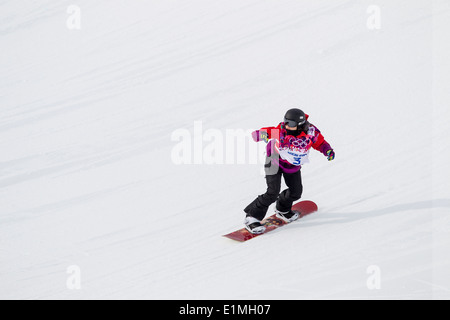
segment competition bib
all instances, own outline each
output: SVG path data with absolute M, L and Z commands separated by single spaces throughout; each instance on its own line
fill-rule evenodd
M 279 152 L 280 156 L 283 160 L 287 161 L 291 164 L 296 166 L 300 166 L 309 162 L 309 152 L 312 146 L 313 142 L 313 138 L 315 134 L 315 130 L 313 126 L 309 130 L 307 135 L 302 135 L 298 137 L 289 136 L 282 138 L 279 148 Z
M 301 149 L 296 150 L 292 150 L 288 148 L 280 148 L 279 152 L 280 156 L 282 159 L 287 161 L 293 165 L 294 165 L 298 166 L 303 165 L 309 162 L 309 150 Z

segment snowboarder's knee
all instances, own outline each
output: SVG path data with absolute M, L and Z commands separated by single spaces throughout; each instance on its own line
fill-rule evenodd
M 265 195 L 266 199 L 272 203 L 276 201 L 277 200 L 280 193 L 280 190 L 281 186 L 279 187 L 269 187 L 267 190 Z
M 299 200 L 301 197 L 302 193 L 300 192 L 296 193 L 292 193 L 291 196 L 292 200 L 295 201 Z
M 266 193 L 266 197 L 268 201 L 272 203 L 276 201 L 278 197 L 279 193 Z

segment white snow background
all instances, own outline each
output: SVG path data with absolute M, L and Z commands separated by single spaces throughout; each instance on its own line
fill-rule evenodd
M 450 63 L 450 1 L 440 0 L 359 0 L 219 0 L 129 0 L 70 0 L 1 0 L 0 9 L 0 299 L 450 299 L 450 150 Z M 287 108 L 302 107 L 337 152 L 333 163 L 313 150 L 310 163 L 303 167 L 304 199 L 316 201 L 320 211 L 288 226 L 245 243 L 234 242 L 221 236 L 243 226 L 243 208 L 266 189 L 260 164 L 176 164 L 173 159 L 174 131 L 181 128 L 193 133 L 195 122 L 201 122 L 204 130 L 249 130 L 279 124 Z M 76 270 L 77 287 L 71 287 L 72 270 Z M 377 28 L 370 27 L 375 13 L 379 19 Z

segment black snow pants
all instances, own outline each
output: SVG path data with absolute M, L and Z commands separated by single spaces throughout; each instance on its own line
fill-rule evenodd
M 276 201 L 276 209 L 281 212 L 286 212 L 290 211 L 294 201 L 299 200 L 301 197 L 303 189 L 300 170 L 294 173 L 284 173 L 280 167 L 275 174 L 266 174 L 265 178 L 267 185 L 267 190 L 265 194 L 260 195 L 244 209 L 246 216 L 250 216 L 260 220 L 264 219 L 265 216 L 270 205 Z M 281 188 L 282 176 L 288 188 L 280 193 Z

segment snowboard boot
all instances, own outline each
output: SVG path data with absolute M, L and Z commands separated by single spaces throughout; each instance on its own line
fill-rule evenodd
M 287 212 L 282 212 L 275 209 L 276 215 L 277 217 L 281 219 L 287 223 L 293 222 L 299 218 L 299 214 L 297 211 L 293 211 L 291 210 Z
M 250 233 L 255 234 L 260 234 L 264 233 L 266 228 L 265 226 L 261 224 L 261 221 L 253 217 L 249 216 L 247 216 L 244 223 L 245 225 L 245 227 Z

